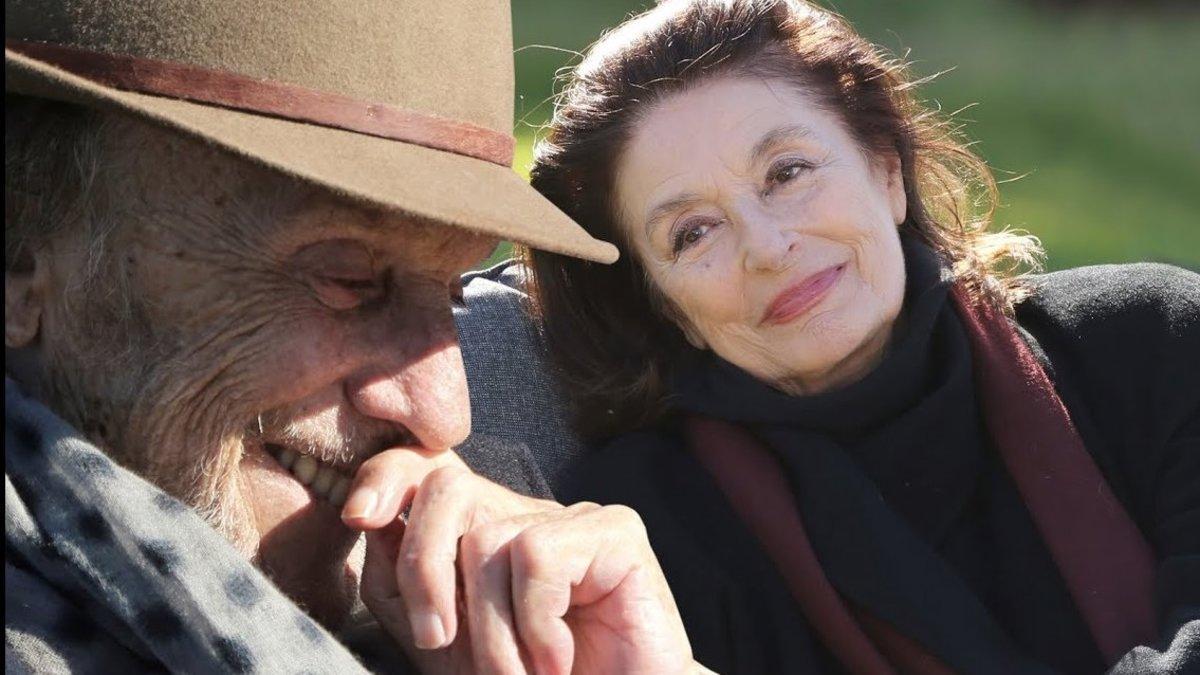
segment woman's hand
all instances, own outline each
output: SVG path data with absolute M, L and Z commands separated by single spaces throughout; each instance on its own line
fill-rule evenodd
M 471 472 L 453 452 L 426 457 L 411 450 L 396 448 L 372 458 L 358 472 L 342 516 L 349 526 L 368 531 L 361 595 L 370 611 L 426 672 L 547 673 L 684 673 L 696 669 L 681 619 L 638 514 L 626 507 L 577 504 L 569 507 L 516 494 Z M 400 517 L 408 508 L 407 525 Z

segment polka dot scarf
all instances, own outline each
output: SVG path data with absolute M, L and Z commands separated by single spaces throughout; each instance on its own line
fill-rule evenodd
M 5 473 L 6 591 L 6 672 L 128 672 L 347 673 L 366 672 L 352 654 L 302 611 L 188 507 L 116 464 L 43 406 L 26 396 L 6 377 Z

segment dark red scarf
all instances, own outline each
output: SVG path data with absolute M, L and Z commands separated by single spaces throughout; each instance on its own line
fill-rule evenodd
M 1051 381 L 1031 351 L 1007 319 L 988 304 L 973 302 L 961 288 L 953 289 L 955 308 L 970 341 L 976 390 L 985 425 L 1101 653 L 1110 665 L 1135 645 L 1150 643 L 1154 637 L 1153 587 L 1154 561 L 1149 545 L 1112 492 L 1086 449 Z M 728 422 L 696 416 L 685 422 L 689 448 L 718 484 L 735 511 L 762 544 L 819 637 L 848 672 L 868 674 L 913 673 L 943 674 L 953 672 L 945 663 L 891 625 L 843 599 L 828 580 L 810 542 L 793 494 L 773 454 L 746 430 Z

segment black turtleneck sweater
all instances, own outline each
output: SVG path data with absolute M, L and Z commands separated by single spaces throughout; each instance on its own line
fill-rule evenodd
M 700 357 L 684 368 L 676 386 L 676 411 L 701 413 L 746 424 L 787 422 L 794 430 L 795 452 L 782 452 L 781 463 L 799 492 L 798 505 L 828 578 L 841 592 L 856 584 L 881 589 L 879 603 L 906 603 L 906 607 L 875 607 L 887 616 L 910 616 L 946 639 L 931 650 L 968 672 L 1101 673 L 1106 666 L 981 422 L 974 389 L 969 346 L 935 262 L 906 246 L 908 281 L 904 319 L 883 362 L 864 379 L 844 389 L 809 397 L 786 397 L 715 357 Z M 1164 265 L 1086 267 L 1038 277 L 1034 294 L 1018 307 L 1016 321 L 1051 376 L 1090 453 L 1155 551 L 1161 643 L 1125 657 L 1119 672 L 1200 672 L 1200 276 Z M 721 673 L 839 672 L 838 666 L 816 638 L 769 559 L 683 443 L 673 415 L 654 429 L 619 436 L 578 463 L 558 494 L 561 499 L 628 504 L 641 514 L 680 608 L 698 661 Z M 894 566 L 887 546 L 839 530 L 837 507 L 851 490 L 869 490 L 897 517 L 914 547 L 933 553 L 934 566 L 896 550 Z M 931 574 L 944 574 L 945 583 L 929 596 L 890 592 Z M 813 462 L 805 448 L 820 447 L 827 459 Z M 880 557 L 889 576 L 880 580 Z

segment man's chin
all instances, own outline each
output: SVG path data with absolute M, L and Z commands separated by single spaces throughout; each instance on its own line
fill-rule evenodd
M 309 615 L 332 632 L 337 632 L 344 627 L 357 601 L 362 561 L 354 561 L 350 553 L 354 546 L 352 541 L 350 547 L 345 547 L 341 562 L 328 565 L 305 566 L 291 551 L 291 547 L 278 547 L 263 551 L 256 563 L 281 591 L 291 599 Z
M 242 497 L 249 500 L 259 538 L 254 562 L 280 589 L 314 618 L 331 630 L 337 630 L 343 625 L 355 603 L 361 569 L 361 561 L 352 561 L 351 553 L 361 535 L 343 525 L 338 507 L 313 497 L 312 493 L 268 456 L 258 456 L 260 451 L 248 451 L 241 462 Z

